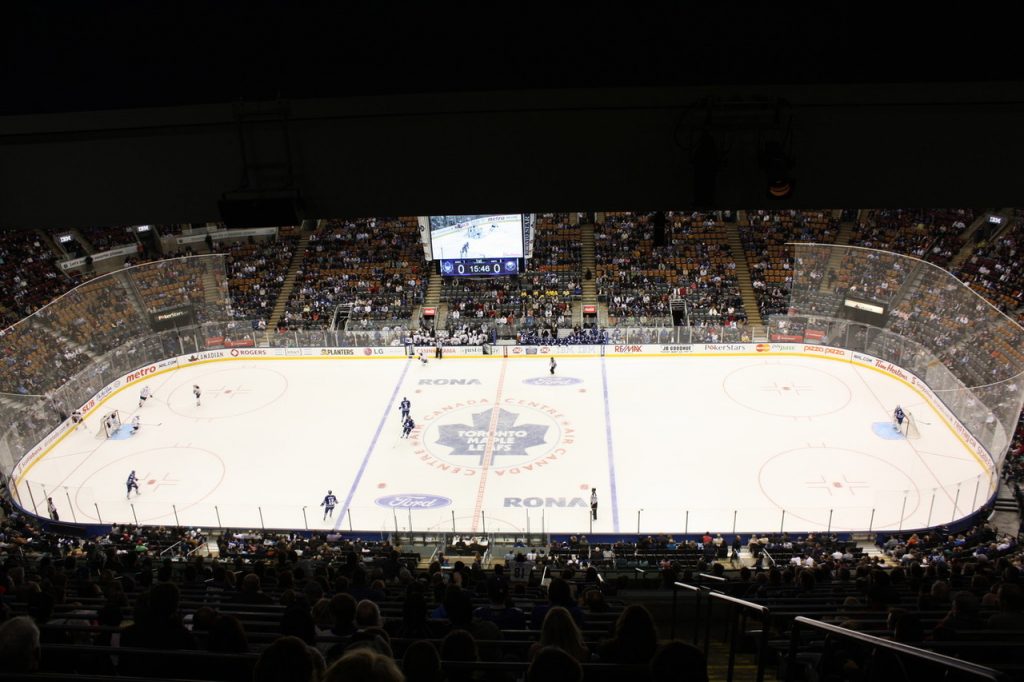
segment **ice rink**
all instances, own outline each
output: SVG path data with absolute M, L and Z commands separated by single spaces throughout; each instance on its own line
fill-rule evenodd
M 333 528 L 375 531 L 443 529 L 474 532 L 521 530 L 582 533 L 791 531 L 914 528 L 962 517 L 986 501 L 988 467 L 911 385 L 868 367 L 795 353 L 744 356 L 558 357 L 556 375 L 549 374 L 548 357 L 451 357 L 423 364 L 402 358 L 277 358 L 197 362 L 124 387 L 19 476 L 21 501 L 45 513 L 45 496 L 52 496 L 62 520 L 272 528 Z M 137 413 L 143 423 L 137 433 L 108 440 L 97 436 L 100 413 L 117 408 L 126 423 Z M 915 414 L 921 437 L 908 440 L 891 427 L 890 416 L 897 402 Z M 409 439 L 401 438 L 399 401 L 409 398 L 416 427 Z M 325 521 L 320 503 L 329 488 L 339 499 L 339 507 Z M 125 480 L 132 469 L 138 472 L 142 494 L 126 499 Z M 589 502 L 592 487 L 599 498 L 598 519 L 591 521 Z M 143 384 L 155 394 L 140 410 L 137 400 Z M 202 405 L 196 406 L 192 385 L 202 386 Z

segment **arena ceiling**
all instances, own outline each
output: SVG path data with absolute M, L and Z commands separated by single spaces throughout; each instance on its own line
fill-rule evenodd
M 434 5 L 377 9 L 370 15 L 276 3 L 211 3 L 201 16 L 178 4 L 135 2 L 92 5 L 33 3 L 10 20 L 2 49 L 4 93 L 0 100 L 0 224 L 6 228 L 217 220 L 221 196 L 244 189 L 249 196 L 286 197 L 297 191 L 307 216 L 516 211 L 683 208 L 699 203 L 726 208 L 765 206 L 1023 206 L 1024 76 L 1011 39 L 998 33 L 999 17 L 901 21 L 889 11 L 868 14 L 838 6 L 817 15 L 785 16 L 770 7 L 637 13 L 616 4 L 571 16 L 555 16 L 549 7 L 485 13 L 474 7 L 440 13 Z M 773 140 L 783 148 L 796 184 L 792 198 L 776 203 L 766 199 L 763 149 Z

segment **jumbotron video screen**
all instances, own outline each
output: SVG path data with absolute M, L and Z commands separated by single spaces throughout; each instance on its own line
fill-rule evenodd
M 432 256 L 435 260 L 470 259 L 522 258 L 524 254 L 523 233 L 523 214 L 505 214 L 503 215 L 459 215 L 433 216 L 429 217 Z

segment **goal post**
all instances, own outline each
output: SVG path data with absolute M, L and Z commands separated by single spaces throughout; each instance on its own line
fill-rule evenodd
M 100 425 L 96 438 L 99 439 L 110 439 L 114 434 L 122 425 L 122 421 L 118 410 L 113 410 L 103 414 L 101 418 Z
M 904 421 L 900 429 L 904 436 L 908 439 L 917 439 L 921 437 L 921 435 L 917 425 L 917 421 L 912 412 L 906 411 Z

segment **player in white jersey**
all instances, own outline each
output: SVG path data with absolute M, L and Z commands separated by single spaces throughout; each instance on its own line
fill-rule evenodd
M 550 358 L 549 366 L 549 370 L 551 375 L 554 375 L 557 365 L 556 361 L 554 357 Z
M 337 503 L 337 498 L 330 489 L 321 503 L 325 510 L 323 519 L 326 520 L 329 516 L 333 517 L 333 511 Z
M 419 360 L 421 361 L 422 365 L 427 365 L 428 361 L 423 351 L 420 351 L 418 355 Z
M 139 402 L 139 407 L 141 408 L 152 394 L 151 388 L 148 385 L 143 387 L 140 393 Z
M 201 405 L 201 390 L 199 385 L 193 385 L 193 393 L 195 397 L 196 401 L 196 405 L 197 407 Z
M 133 434 L 139 430 L 141 422 L 139 415 L 135 415 L 132 419 L 131 425 L 132 433 Z

